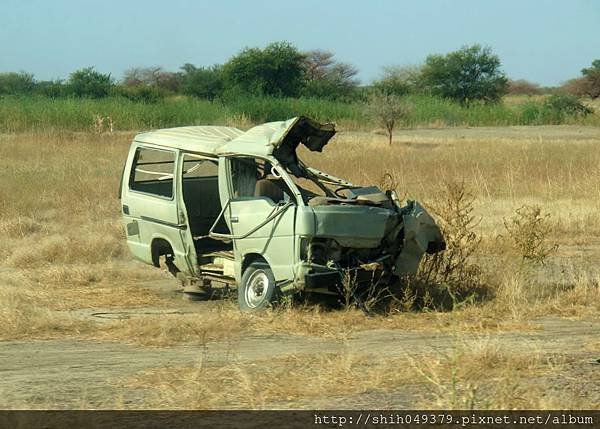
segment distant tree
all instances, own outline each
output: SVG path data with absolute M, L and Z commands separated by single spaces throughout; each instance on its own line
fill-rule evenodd
M 144 68 L 140 67 L 132 67 L 134 68 L 127 69 L 124 73 L 121 82 L 122 85 L 128 87 L 134 87 L 142 85 L 149 85 L 149 82 L 146 81 L 146 77 L 145 75 Z
M 583 97 L 588 96 L 588 92 L 590 91 L 590 85 L 588 80 L 585 76 L 577 78 L 571 79 L 565 82 L 560 86 L 555 88 L 552 92 L 557 94 L 570 95 L 578 97 Z
M 411 93 L 417 92 L 420 90 L 421 82 L 422 66 L 389 66 L 383 68 L 383 76 L 373 83 L 373 88 L 377 91 L 401 96 Z
M 305 59 L 295 46 L 287 42 L 274 42 L 263 49 L 257 48 L 246 48 L 227 62 L 222 69 L 225 82 L 227 87 L 247 94 L 292 97 L 299 95 L 305 84 Z
M 31 94 L 35 86 L 35 81 L 32 74 L 30 74 L 23 72 L 10 72 L 6 73 L 0 73 L 0 95 L 22 95 Z
M 67 87 L 63 81 L 59 79 L 55 80 L 43 81 L 36 82 L 34 92 L 40 95 L 51 98 L 55 98 L 65 96 L 67 95 Z
M 374 92 L 370 97 L 367 106 L 367 114 L 379 124 L 385 128 L 389 140 L 389 144 L 392 145 L 393 133 L 398 122 L 405 118 L 410 114 L 411 106 L 407 103 L 398 95 L 381 92 Z
M 95 70 L 95 67 L 88 67 L 76 71 L 70 74 L 68 84 L 70 89 L 74 95 L 80 97 L 99 98 L 107 96 L 110 92 L 114 85 L 113 81 L 110 74 L 103 74 Z
M 584 92 L 593 99 L 600 97 L 600 59 L 597 59 L 592 62 L 592 66 L 587 68 L 582 69 L 582 73 L 585 80 Z
M 494 55 L 489 47 L 483 48 L 479 45 L 473 45 L 445 55 L 431 55 L 426 59 L 422 73 L 422 83 L 432 94 L 452 99 L 466 105 L 474 101 L 497 102 L 506 94 L 508 87 L 508 80 L 500 68 L 501 63 L 497 55 Z
M 122 85 L 129 87 L 146 86 L 153 87 L 172 92 L 177 92 L 182 84 L 182 76 L 178 73 L 165 71 L 160 67 L 135 67 L 126 70 L 121 81 Z
M 224 79 L 221 66 L 217 65 L 210 67 L 197 67 L 188 63 L 181 67 L 182 73 L 182 92 L 185 94 L 210 100 L 220 97 L 223 93 L 224 87 Z
M 540 85 L 528 81 L 523 79 L 517 80 L 508 80 L 508 94 L 513 95 L 538 95 L 542 94 L 542 90 Z
M 305 72 L 306 85 L 303 91 L 303 95 L 315 97 L 337 99 L 348 99 L 354 96 L 359 82 L 355 77 L 359 71 L 355 67 L 350 64 L 336 61 L 332 52 L 320 50 L 311 50 L 313 51 L 304 52 Z

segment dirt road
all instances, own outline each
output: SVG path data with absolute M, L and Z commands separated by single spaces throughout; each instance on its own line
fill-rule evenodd
M 238 361 L 250 362 L 292 354 L 314 355 L 347 351 L 358 354 L 396 357 L 429 355 L 451 351 L 456 339 L 446 333 L 430 333 L 414 331 L 377 330 L 360 332 L 343 341 L 320 340 L 302 336 L 282 335 L 260 335 L 229 342 L 216 342 L 201 346 L 181 346 L 166 348 L 142 347 L 113 342 L 99 342 L 64 340 L 34 341 L 10 341 L 0 343 L 0 408 L 34 407 L 49 408 L 112 408 L 116 405 L 133 408 L 142 406 L 145 392 L 117 386 L 119 381 L 141 370 L 180 365 L 201 360 L 219 365 Z M 569 372 L 556 382 L 557 388 L 583 391 L 600 399 L 600 386 L 587 383 L 600 373 L 600 352 L 590 351 L 586 346 L 600 339 L 600 324 L 598 320 L 573 321 L 562 319 L 550 318 L 535 321 L 536 328 L 527 332 L 506 332 L 476 337 L 498 342 L 501 348 L 524 354 L 536 352 L 565 355 L 573 357 Z M 396 392 L 373 392 L 341 398 L 319 398 L 299 404 L 305 407 L 408 407 L 426 392 L 416 387 Z

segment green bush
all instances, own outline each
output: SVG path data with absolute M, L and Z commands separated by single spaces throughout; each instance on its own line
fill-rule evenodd
M 109 95 L 114 85 L 113 81 L 110 74 L 103 74 L 95 70 L 94 67 L 89 67 L 72 72 L 67 83 L 72 94 L 78 97 L 101 98 Z
M 570 120 L 584 118 L 593 113 L 593 110 L 582 103 L 576 96 L 555 94 L 550 96 L 544 100 L 526 102 L 520 106 L 521 122 L 525 125 L 560 124 L 567 122 Z
M 7 73 L 0 73 L 0 95 L 24 95 L 31 94 L 35 86 L 35 82 L 32 74 L 21 72 L 18 73 L 11 72 Z
M 580 99 L 575 96 L 569 95 L 563 95 L 555 94 L 548 97 L 545 104 L 547 108 L 554 111 L 563 116 L 586 116 L 594 112 L 593 110 L 582 103 Z
M 184 94 L 193 96 L 209 100 L 212 100 L 223 95 L 224 87 L 224 77 L 220 66 L 215 66 L 207 68 L 201 67 L 197 67 L 191 64 L 185 64 L 182 68 L 183 72 L 182 77 L 182 90 Z
M 36 82 L 33 93 L 42 96 L 51 98 L 64 97 L 68 95 L 69 89 L 61 80 L 56 80 L 52 81 L 40 81 Z
M 114 95 L 121 96 L 127 99 L 135 102 L 152 103 L 156 103 L 164 99 L 167 92 L 156 86 L 139 85 L 139 86 L 128 87 L 120 86 L 116 88 L 113 92 Z

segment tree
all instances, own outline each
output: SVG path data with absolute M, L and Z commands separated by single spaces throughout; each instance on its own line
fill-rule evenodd
M 180 88 L 182 79 L 179 73 L 165 71 L 160 67 L 135 67 L 125 71 L 122 81 L 122 84 L 127 87 L 149 86 L 173 92 L 177 92 Z
M 420 91 L 422 70 L 422 66 L 389 66 L 383 68 L 383 76 L 378 80 L 373 83 L 373 87 L 376 91 L 383 92 L 400 96 Z
M 61 97 L 67 95 L 67 87 L 62 80 L 58 79 L 57 80 L 41 81 L 36 81 L 34 91 L 35 93 L 46 97 L 53 98 Z
M 563 83 L 560 87 L 554 88 L 554 93 L 562 94 L 573 95 L 577 97 L 582 97 L 587 96 L 590 89 L 589 87 L 589 83 L 585 76 L 582 77 L 571 79 Z
M 30 94 L 33 90 L 35 86 L 35 82 L 32 74 L 30 74 L 23 72 L 15 73 L 17 72 L 9 72 L 7 73 L 0 73 L 0 95 L 21 95 Z
M 534 83 L 528 81 L 523 79 L 517 80 L 508 80 L 508 88 L 507 92 L 511 95 L 538 95 L 542 94 L 542 90 L 538 84 Z
M 385 128 L 389 139 L 389 144 L 392 145 L 393 132 L 397 123 L 408 116 L 411 110 L 411 106 L 405 102 L 402 98 L 397 95 L 382 92 L 371 94 L 367 107 L 367 114 L 375 120 L 379 124 Z
M 224 80 L 221 66 L 217 65 L 210 67 L 197 67 L 187 62 L 182 68 L 182 89 L 183 93 L 193 96 L 210 100 L 220 97 L 223 93 L 224 87 Z
M 141 67 L 135 67 L 128 69 L 124 72 L 123 77 L 121 83 L 123 86 L 130 87 L 134 87 L 142 85 L 149 85 L 149 82 L 146 81 L 145 69 Z
M 582 69 L 582 73 L 584 77 L 585 81 L 584 92 L 593 99 L 600 97 L 600 59 L 597 59 L 592 62 L 592 66 L 587 68 Z
M 422 83 L 432 94 L 452 99 L 466 105 L 474 101 L 482 101 L 490 103 L 497 102 L 506 94 L 508 87 L 508 80 L 500 68 L 501 63 L 497 55 L 494 55 L 489 47 L 483 48 L 479 45 L 473 45 L 445 55 L 430 55 L 426 59 L 422 74 Z
M 114 85 L 113 81 L 110 74 L 103 74 L 95 70 L 94 67 L 88 67 L 76 71 L 70 74 L 68 84 L 72 92 L 75 96 L 82 97 L 99 98 L 107 96 Z
M 265 49 L 255 48 L 247 48 L 230 59 L 223 67 L 223 75 L 227 86 L 248 94 L 293 97 L 299 95 L 305 83 L 305 66 L 304 57 L 294 46 L 287 42 L 277 42 L 269 44 Z
M 337 99 L 346 99 L 351 98 L 354 94 L 358 85 L 358 81 L 355 77 L 359 71 L 355 67 L 350 64 L 336 61 L 332 52 L 320 50 L 313 50 L 304 53 L 305 72 L 306 84 L 303 93 L 305 95 L 315 97 Z

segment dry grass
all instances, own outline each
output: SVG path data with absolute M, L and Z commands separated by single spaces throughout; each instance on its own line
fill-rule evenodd
M 478 263 L 492 275 L 487 281 L 497 296 L 482 311 L 476 306 L 450 315 L 406 314 L 370 319 L 351 312 L 326 312 L 317 308 L 292 310 L 264 316 L 258 326 L 266 330 L 286 330 L 321 336 L 342 336 L 366 328 L 426 327 L 460 323 L 466 326 L 503 328 L 532 315 L 549 312 L 572 315 L 595 312 L 594 299 L 598 293 L 597 274 L 592 263 L 600 254 L 600 245 L 594 237 L 600 230 L 600 156 L 594 129 L 558 127 L 538 132 L 533 127 L 515 137 L 512 129 L 493 131 L 493 141 L 486 130 L 451 130 L 400 131 L 392 148 L 383 136 L 352 133 L 340 134 L 322 154 L 302 153 L 303 157 L 316 167 L 359 183 L 379 183 L 385 171 L 391 174 L 400 194 L 435 206 L 449 183 L 463 183 L 475 194 L 474 214 L 479 220 L 477 231 L 482 240 Z M 32 304 L 55 311 L 100 307 L 135 307 L 168 305 L 166 300 L 155 292 L 137 290 L 140 281 L 164 279 L 162 272 L 130 264 L 119 216 L 118 185 L 131 134 L 50 133 L 52 134 L 0 135 L 0 238 L 4 244 L 0 252 L 0 265 L 19 273 L 27 280 L 26 291 Z M 539 205 L 553 227 L 548 240 L 561 244 L 559 250 L 543 268 L 514 269 L 518 255 L 498 237 L 506 233 L 502 220 L 511 217 L 522 205 Z M 112 329 L 120 339 L 137 331 L 139 339 L 151 333 L 150 325 L 165 332 L 156 338 L 170 338 L 173 332 L 186 329 L 186 317 L 155 320 L 150 316 L 141 327 Z M 173 335 L 181 340 L 193 337 L 194 327 L 188 334 Z M 219 324 L 218 311 L 209 315 Z M 229 318 L 235 321 L 238 316 L 229 311 Z M 157 344 L 171 343 L 154 339 Z
M 100 325 L 85 337 L 94 339 L 115 340 L 138 345 L 159 347 L 172 346 L 184 344 L 195 345 L 203 345 L 212 341 L 231 341 L 255 335 L 286 334 L 305 336 L 310 338 L 333 341 L 346 340 L 361 332 L 376 330 L 392 331 L 397 330 L 410 330 L 453 333 L 459 330 L 463 332 L 488 332 L 493 333 L 518 330 L 537 330 L 536 324 L 520 319 L 501 320 L 474 307 L 468 310 L 449 313 L 398 313 L 393 315 L 368 317 L 359 309 L 351 309 L 338 311 L 324 310 L 317 306 L 267 311 L 261 314 L 241 313 L 234 302 L 224 302 L 199 313 L 182 314 L 177 312 L 162 314 L 152 314 L 142 315 L 132 320 L 120 320 Z
M 412 374 L 408 368 L 400 366 L 399 360 L 379 360 L 349 353 L 339 354 L 325 354 L 317 356 L 286 356 L 253 362 L 249 364 L 232 363 L 221 366 L 216 366 L 200 361 L 194 366 L 184 366 L 158 369 L 143 372 L 130 379 L 127 384 L 132 387 L 152 389 L 152 396 L 148 405 L 153 408 L 197 409 L 272 408 L 275 403 L 277 408 L 298 407 L 303 400 L 334 395 L 351 395 L 385 387 L 396 386 L 410 381 Z
M 526 353 L 510 350 L 496 341 L 484 338 L 467 341 L 459 338 L 451 351 L 434 357 L 413 359 L 412 366 L 426 384 L 431 395 L 419 405 L 425 408 L 436 409 L 543 409 L 557 407 L 587 408 L 593 405 L 593 400 L 571 397 L 563 392 L 557 392 L 556 386 L 549 385 L 546 378 L 564 370 L 566 365 L 571 359 L 563 355 L 550 354 L 542 350 L 530 350 Z
M 0 327 L 0 340 L 28 338 L 43 338 L 60 337 L 86 334 L 92 332 L 93 323 L 82 320 L 68 313 L 52 311 L 47 305 L 36 304 L 40 297 L 34 288 L 23 289 L 8 285 L 4 285 L 0 290 Z M 45 295 L 48 300 L 53 300 L 50 296 Z
M 154 289 L 142 287 L 145 281 L 165 281 L 165 272 L 132 262 L 125 245 L 117 196 L 120 173 L 132 134 L 60 133 L 0 136 L 0 279 L 0 339 L 70 338 L 112 340 L 159 347 L 237 339 L 252 334 L 289 333 L 342 342 L 365 330 L 427 330 L 465 336 L 506 331 L 538 329 L 534 318 L 551 314 L 569 318 L 596 317 L 600 308 L 600 270 L 596 269 L 600 251 L 600 153 L 600 134 L 595 129 L 561 127 L 523 130 L 402 130 L 390 148 L 384 136 L 343 132 L 321 154 L 303 153 L 303 157 L 317 168 L 362 184 L 381 183 L 385 172 L 390 173 L 400 195 L 420 200 L 437 208 L 450 183 L 464 184 L 474 195 L 475 231 L 482 241 L 470 261 L 482 269 L 480 280 L 491 293 L 491 299 L 447 312 L 402 310 L 369 318 L 356 309 L 329 311 L 316 305 L 298 305 L 256 315 L 241 314 L 230 300 L 194 314 L 149 314 L 125 320 L 96 322 L 77 315 L 93 309 L 170 309 L 175 301 Z M 417 357 L 366 356 L 350 351 L 338 355 L 288 356 L 250 363 L 231 362 L 220 366 L 206 360 L 193 367 L 164 368 L 139 375 L 130 383 L 153 390 L 157 394 L 144 406 L 201 408 L 291 406 L 331 395 L 347 396 L 384 392 L 394 396 L 410 383 L 428 395 L 423 407 L 539 408 L 595 405 L 556 391 L 544 381 L 568 366 L 570 358 L 506 350 L 490 340 L 459 340 L 450 353 Z M 504 224 L 523 206 L 539 206 L 546 223 L 543 245 L 559 244 L 558 251 L 545 256 L 544 265 L 524 262 L 522 249 L 512 241 Z M 590 343 L 589 351 L 598 351 L 598 343 Z
M 456 338 L 454 345 L 448 353 L 435 352 L 427 355 L 395 357 L 358 354 L 350 350 L 334 354 L 281 356 L 266 360 L 247 362 L 234 360 L 221 365 L 201 360 L 194 365 L 157 368 L 140 372 L 123 383 L 127 387 L 146 389 L 148 393 L 145 407 L 185 409 L 310 408 L 322 398 L 327 398 L 339 408 L 346 408 L 349 400 L 372 395 L 375 399 L 384 397 L 390 402 L 377 404 L 381 408 L 387 408 L 396 401 L 406 400 L 407 391 L 419 391 L 424 399 L 418 406 L 431 409 L 536 409 L 569 405 L 574 408 L 594 408 L 593 399 L 580 398 L 559 392 L 544 379 L 565 370 L 571 359 L 562 355 L 548 354 L 541 350 L 535 350 L 525 354 L 510 350 L 485 337 L 477 337 L 466 340 L 461 336 Z

